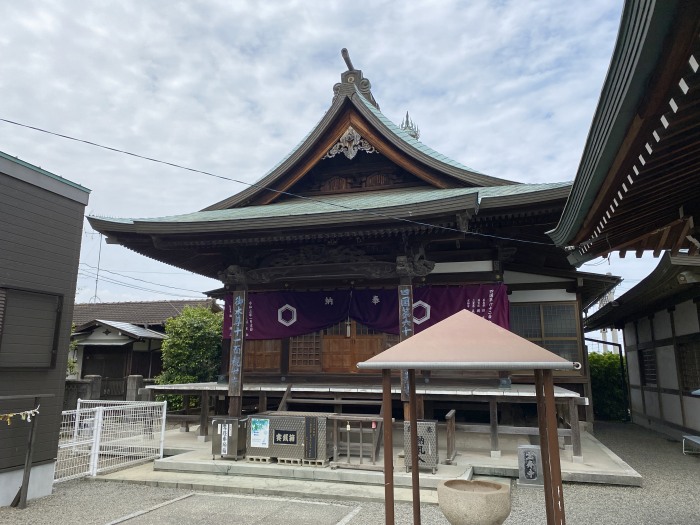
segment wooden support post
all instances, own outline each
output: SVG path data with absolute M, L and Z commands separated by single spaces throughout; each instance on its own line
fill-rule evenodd
M 547 525 L 565 525 L 565 518 L 561 472 L 553 382 L 552 370 L 535 370 L 535 381 L 542 460 L 543 465 L 545 501 L 547 517 Z
M 434 401 L 430 400 L 426 401 L 423 396 L 419 396 L 422 400 L 421 405 L 423 409 L 423 415 L 418 418 L 431 419 L 435 419 L 434 414 Z
M 267 411 L 267 392 L 262 390 L 259 392 L 258 399 L 258 412 L 263 412 Z
M 333 461 L 336 462 L 339 460 L 338 443 L 339 432 L 338 423 L 337 419 L 333 421 Z
M 183 410 L 183 414 L 186 415 L 189 413 L 190 402 L 190 398 L 189 394 L 187 394 L 182 396 Z M 180 426 L 180 432 L 189 432 L 189 423 L 186 418 L 181 421 Z
M 569 415 L 569 419 L 571 430 L 571 437 L 573 462 L 583 462 L 582 453 L 580 428 L 578 412 L 578 406 L 576 405 L 575 398 L 570 398 L 568 401 Z
M 228 393 L 230 397 L 229 404 L 229 416 L 234 417 L 240 417 L 242 410 L 242 394 L 243 388 L 242 384 L 243 358 L 245 332 L 246 290 L 238 290 L 233 293 L 231 314 L 232 318 L 231 335 L 231 343 L 229 365 L 229 384 Z
M 416 416 L 418 420 L 426 418 L 425 417 L 424 396 L 420 395 L 416 395 Z
M 242 400 L 240 396 L 230 396 L 229 399 L 228 415 L 231 417 L 240 417 L 242 412 Z
M 386 525 L 394 525 L 395 520 L 394 511 L 393 455 L 393 433 L 392 410 L 391 377 L 391 371 L 387 369 L 382 370 L 383 390 L 382 400 L 383 424 L 384 458 L 385 501 L 385 521 Z
M 412 491 L 413 519 L 414 525 L 420 525 L 421 521 L 420 512 L 420 493 L 419 470 L 418 442 L 417 429 L 416 397 L 415 382 L 415 369 L 409 369 L 408 373 L 409 385 L 410 428 L 411 444 L 411 448 L 410 452 L 411 456 L 412 480 Z
M 501 458 L 501 453 L 499 444 L 498 429 L 498 415 L 497 400 L 489 400 L 490 418 L 490 426 L 491 448 L 491 458 Z
M 206 440 L 208 436 L 209 416 L 209 390 L 202 390 L 200 398 L 200 421 L 199 436 Z
M 246 313 L 246 290 L 243 286 L 243 289 L 234 291 L 231 300 L 231 349 L 229 353 L 228 391 L 229 399 L 228 415 L 232 417 L 240 417 L 243 409 L 243 401 L 241 397 L 243 394 L 243 348 L 245 339 Z
M 334 396 L 334 402 L 335 400 L 334 407 L 334 412 L 339 414 L 342 413 L 342 404 L 338 402 L 340 401 L 340 397 L 337 393 Z
M 11 503 L 11 507 L 17 507 L 21 509 L 26 508 L 33 456 L 33 450 L 35 439 L 38 414 L 35 414 L 32 418 L 28 435 L 27 449 L 23 474 L 22 483 L 17 494 Z M 40 398 L 35 396 L 33 408 L 36 408 L 39 404 Z

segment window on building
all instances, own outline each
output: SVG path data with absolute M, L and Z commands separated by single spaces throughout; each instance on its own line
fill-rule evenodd
M 62 297 L 58 295 L 10 288 L 0 288 L 0 368 L 47 368 L 55 366 L 58 340 Z
M 510 328 L 512 332 L 541 346 L 554 353 L 570 361 L 580 361 L 581 336 L 579 330 L 579 318 L 576 303 L 569 302 L 565 303 L 510 303 Z
M 681 377 L 681 390 L 686 393 L 696 390 L 700 388 L 700 342 L 693 342 L 678 345 L 678 353 L 680 365 Z
M 321 332 L 314 332 L 307 334 L 290 338 L 290 360 L 289 358 L 290 369 L 299 370 L 316 370 L 321 368 Z
M 644 386 L 653 386 L 657 384 L 657 368 L 655 350 L 654 348 L 639 350 L 638 352 L 639 364 L 641 384 Z

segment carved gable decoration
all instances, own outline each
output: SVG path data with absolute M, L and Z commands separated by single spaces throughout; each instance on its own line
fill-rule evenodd
M 328 152 L 323 158 L 334 158 L 337 154 L 342 153 L 349 159 L 353 159 L 359 151 L 364 151 L 367 153 L 374 153 L 377 151 L 369 142 L 362 138 L 360 134 L 350 125 L 342 136 L 341 136 L 339 140 Z

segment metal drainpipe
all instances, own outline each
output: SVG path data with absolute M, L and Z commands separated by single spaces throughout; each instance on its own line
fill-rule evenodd
M 148 340 L 148 344 L 147 351 L 149 358 L 148 375 L 148 379 L 151 379 L 152 373 L 152 340 L 150 337 Z M 144 326 L 144 328 L 148 329 L 149 328 L 149 324 L 147 322 Z
M 622 344 L 608 341 L 585 337 L 584 336 L 584 340 L 617 347 L 618 351 L 622 384 L 623 394 L 626 408 L 625 421 L 629 421 L 629 411 L 630 407 L 629 404 L 628 391 L 626 377 L 626 373 L 622 351 Z

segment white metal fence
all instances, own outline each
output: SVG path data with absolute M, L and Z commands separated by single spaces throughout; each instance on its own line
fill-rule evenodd
M 63 411 L 59 439 L 59 443 L 54 482 L 64 481 L 85 476 L 94 476 L 99 473 L 158 458 L 162 458 L 165 428 L 166 402 L 143 402 L 88 400 L 78 399 L 77 410 Z

